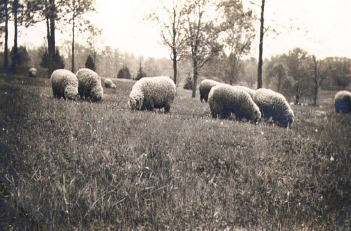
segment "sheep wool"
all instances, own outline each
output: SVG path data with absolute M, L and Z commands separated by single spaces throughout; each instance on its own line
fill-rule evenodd
M 106 88 L 109 88 L 116 89 L 116 86 L 111 79 L 107 78 L 104 80 L 104 84 Z
M 256 91 L 252 89 L 244 86 L 234 86 L 237 87 L 247 92 L 251 97 L 252 99 L 253 97 L 253 96 L 255 92 Z
M 67 70 L 62 69 L 58 69 L 53 72 L 51 76 L 50 81 L 52 85 L 52 88 L 54 97 L 59 98 L 70 99 L 74 100 L 74 99 L 78 98 L 78 80 L 75 74 Z
M 287 127 L 293 123 L 294 113 L 289 104 L 283 95 L 274 91 L 267 89 L 262 88 L 257 90 L 256 89 L 253 99 L 260 109 L 263 117 L 268 119 L 271 118 L 274 122 L 280 126 Z
M 173 81 L 170 77 L 166 76 L 161 76 L 159 77 L 145 77 L 141 79 L 134 84 L 131 92 L 129 98 L 129 107 L 133 110 L 148 110 L 152 111 L 155 108 L 164 108 L 165 112 L 169 112 L 172 103 L 175 97 L 176 91 L 176 87 Z
M 33 78 L 37 77 L 37 69 L 35 68 L 30 68 L 28 74 L 29 72 L 29 77 L 33 77 Z
M 93 101 L 96 102 L 102 100 L 103 96 L 103 89 L 101 85 L 101 80 L 98 74 L 92 70 L 91 70 L 87 68 L 82 68 L 77 71 L 76 75 L 78 79 L 78 91 L 81 98 L 89 98 Z
M 230 117 L 231 113 L 234 113 L 237 119 L 241 119 L 246 118 L 247 120 L 256 121 L 261 118 L 261 114 L 258 106 L 254 102 L 248 93 L 245 91 L 236 87 L 224 84 L 222 84 L 211 88 L 208 99 L 212 116 L 215 118 L 219 117 L 220 118 L 226 118 Z
M 222 83 L 209 79 L 204 79 L 206 80 L 201 81 L 199 88 L 200 96 L 200 100 L 202 103 L 204 99 L 206 103 L 208 100 L 208 96 L 210 91 L 212 87 L 222 84 Z
M 344 90 L 345 91 L 340 91 L 336 93 L 335 98 L 335 109 L 337 113 L 341 112 L 342 113 L 351 113 L 351 92 Z

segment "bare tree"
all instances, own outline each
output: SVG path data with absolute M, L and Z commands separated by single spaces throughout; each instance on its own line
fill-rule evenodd
M 263 47 L 264 29 L 264 14 L 265 4 L 265 0 L 262 0 L 261 7 L 260 27 L 260 34 L 259 51 L 258 68 L 257 85 L 257 89 L 262 88 L 262 75 L 263 57 Z
M 4 21 L 5 25 L 3 29 L 4 29 L 5 34 L 4 51 L 4 58 L 3 67 L 4 71 L 8 71 L 8 31 L 9 13 L 9 2 L 8 0 L 4 0 L 1 10 L 1 16 L 0 20 L 1 22 Z
M 89 24 L 87 28 L 87 32 L 88 34 L 86 42 L 88 47 L 89 47 L 92 57 L 93 57 L 93 61 L 95 65 L 96 68 L 97 62 L 98 47 L 97 49 L 98 43 L 98 39 L 102 32 L 102 29 L 100 29 L 96 26 L 92 24 Z
M 163 41 L 170 49 L 171 53 L 170 57 L 173 63 L 173 69 L 174 83 L 177 84 L 177 76 L 178 70 L 177 72 L 178 63 L 184 51 L 186 38 L 184 31 L 185 17 L 180 1 L 173 0 L 170 8 L 163 2 L 162 9 L 163 13 L 153 13 L 147 17 L 158 23 Z M 166 17 L 162 16 L 166 15 Z

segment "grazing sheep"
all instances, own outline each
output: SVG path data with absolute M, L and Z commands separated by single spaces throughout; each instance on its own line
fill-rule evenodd
M 267 119 L 272 118 L 275 123 L 279 125 L 284 127 L 288 127 L 293 121 L 294 113 L 283 95 L 268 89 L 261 88 L 261 89 L 256 90 L 253 98 L 254 102 L 258 105 L 262 114 L 262 117 L 267 118 Z
M 116 89 L 116 86 L 111 79 L 107 78 L 104 80 L 104 84 L 106 88 L 109 88 Z
M 201 82 L 199 87 L 200 97 L 201 102 L 203 102 L 203 98 L 204 99 L 206 103 L 208 100 L 208 96 L 211 89 L 211 88 L 220 84 L 223 84 L 214 80 L 206 79 L 202 81 Z
M 86 97 L 84 98 L 89 98 L 94 102 L 102 100 L 103 96 L 103 89 L 101 85 L 101 80 L 98 74 L 95 72 L 87 68 L 83 68 L 79 70 L 78 70 L 76 74 L 78 81 L 79 85 L 78 86 L 78 91 L 81 98 Z
M 158 77 L 145 77 L 136 82 L 133 87 L 129 97 L 129 107 L 133 110 L 152 110 L 155 108 L 164 108 L 165 112 L 169 112 L 171 103 L 173 102 L 176 92 L 176 87 L 172 79 L 166 76 L 162 76 Z
M 52 85 L 53 93 L 54 97 L 59 98 L 64 97 L 62 98 L 75 100 L 78 96 L 78 80 L 75 74 L 67 70 L 62 69 L 58 69 L 53 72 L 51 76 L 50 81 Z
M 247 92 L 251 97 L 252 99 L 253 97 L 253 96 L 255 92 L 256 91 L 252 89 L 244 86 L 234 86 L 237 87 Z
M 29 71 L 29 77 L 35 77 L 33 78 L 37 77 L 37 69 L 35 68 L 30 68 Z
M 335 96 L 335 109 L 337 113 L 341 112 L 342 113 L 351 113 L 351 92 L 347 91 L 339 91 Z
M 256 121 L 261 118 L 261 114 L 259 109 L 250 96 L 247 92 L 243 90 L 236 87 L 224 84 L 222 84 L 212 88 L 209 94 L 208 99 L 211 112 L 213 117 L 226 118 L 230 117 L 231 113 L 234 113 L 237 119 L 241 119 L 245 118 L 248 120 Z

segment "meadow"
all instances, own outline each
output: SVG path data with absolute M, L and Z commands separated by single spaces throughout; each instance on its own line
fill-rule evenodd
M 127 107 L 128 96 L 134 82 L 113 79 L 118 89 L 104 89 L 105 97 L 102 102 L 94 103 L 82 100 L 69 101 L 53 98 L 49 80 L 42 78 L 34 79 L 22 76 L 1 76 L 0 81 L 0 145 L 1 183 L 6 190 L 6 202 L 21 211 L 31 224 L 21 224 L 29 229 L 53 230 L 140 229 L 172 229 L 176 230 L 195 229 L 284 229 L 328 229 L 351 229 L 351 115 L 336 114 L 333 105 L 334 92 L 320 91 L 319 107 L 291 105 L 296 117 L 291 128 L 282 128 L 268 122 L 254 124 L 240 121 L 212 119 L 208 104 L 200 102 L 199 97 L 191 98 L 191 92 L 178 87 L 176 98 L 168 115 L 158 110 L 151 112 L 132 112 Z M 16 225 L 10 227 L 3 223 L 4 229 L 16 229 Z

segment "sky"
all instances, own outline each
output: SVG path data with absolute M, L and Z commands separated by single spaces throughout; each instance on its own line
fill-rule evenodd
M 351 57 L 351 16 L 349 12 L 351 8 L 351 0 L 266 0 L 265 15 L 265 26 L 279 31 L 279 35 L 269 31 L 264 36 L 264 59 L 275 55 L 286 53 L 296 47 L 300 47 L 321 59 L 331 56 Z M 145 20 L 146 16 L 154 10 L 160 1 L 156 0 L 96 0 L 97 13 L 91 13 L 86 17 L 103 30 L 99 44 L 100 48 L 107 45 L 125 52 L 133 53 L 137 56 L 160 58 L 164 57 L 168 58 L 170 54 L 169 48 L 163 45 L 158 29 L 153 22 Z M 42 23 L 27 29 L 21 27 L 19 45 L 26 45 L 30 47 L 42 45 L 46 34 L 45 24 Z M 258 57 L 259 21 L 255 23 L 257 30 L 257 34 L 252 46 L 249 56 Z M 66 25 L 65 31 L 56 33 L 56 39 L 60 45 L 65 40 L 69 40 L 69 29 Z M 248 3 L 250 0 L 244 0 L 245 6 L 250 6 L 259 16 L 260 8 Z M 84 42 L 83 37 L 78 35 L 76 41 Z M 12 43 L 12 29 L 10 27 L 10 47 Z M 251 0 L 251 1 L 259 4 L 261 0 Z M 173 0 L 164 0 L 169 2 Z

